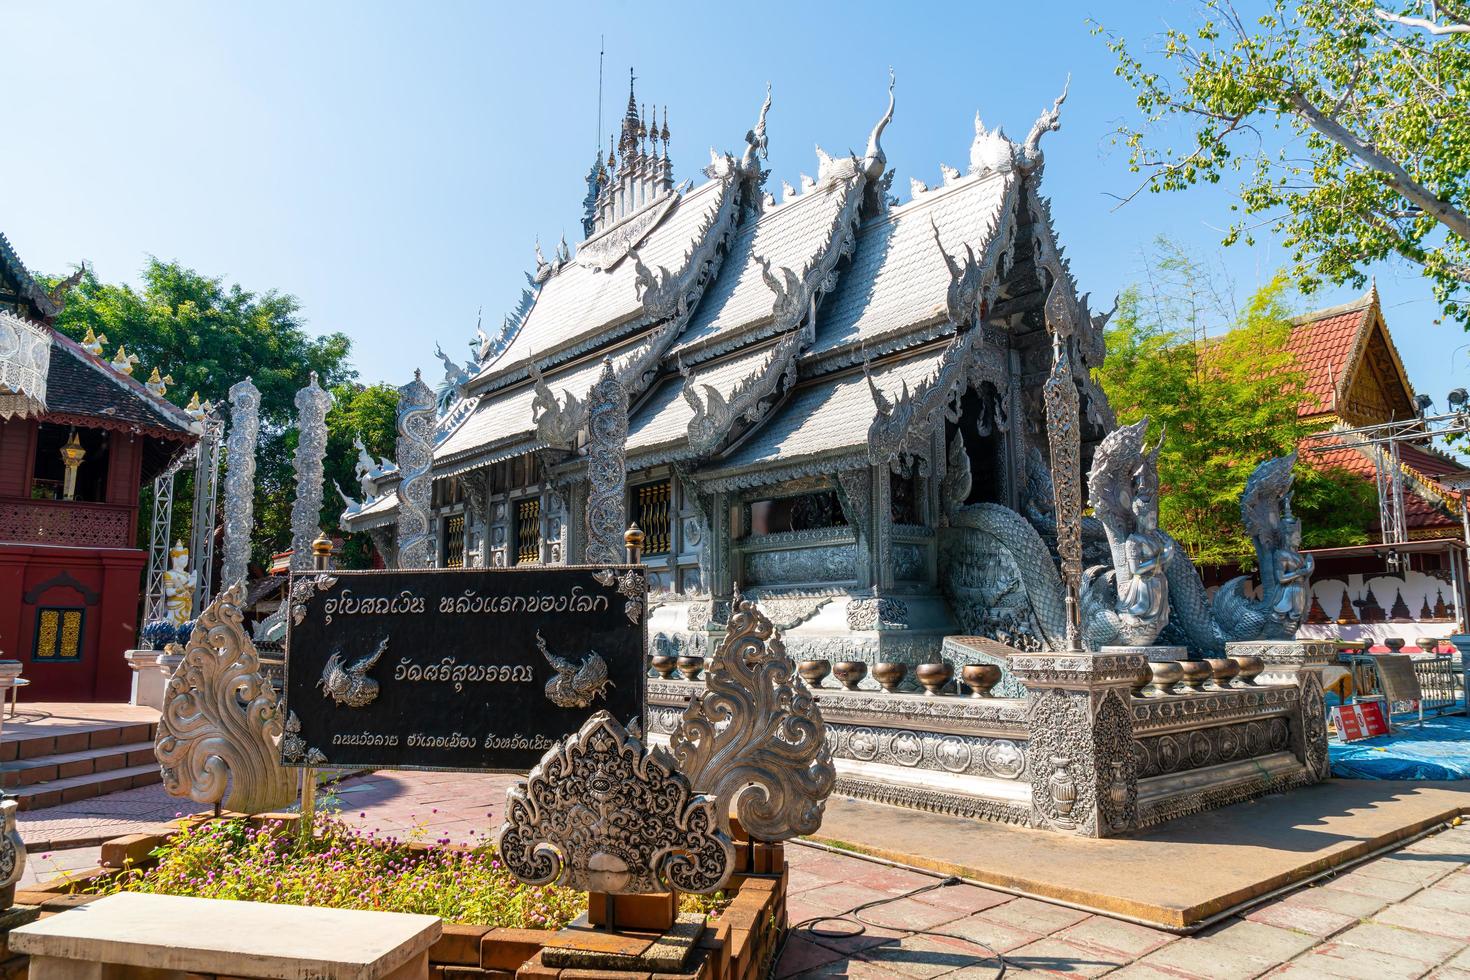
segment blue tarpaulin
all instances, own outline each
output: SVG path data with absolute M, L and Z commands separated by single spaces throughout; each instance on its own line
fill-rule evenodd
M 1470 779 L 1470 718 L 1460 715 L 1425 719 L 1421 729 L 1415 722 L 1400 718 L 1396 734 L 1347 743 L 1331 739 L 1329 745 L 1332 775 L 1346 778 L 1388 780 L 1443 780 Z

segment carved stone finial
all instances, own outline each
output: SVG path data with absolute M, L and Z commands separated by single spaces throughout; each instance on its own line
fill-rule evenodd
M 172 795 L 251 814 L 283 808 L 295 798 L 296 781 L 291 772 L 280 765 L 278 743 L 284 734 L 282 712 L 271 683 L 262 676 L 255 648 L 242 628 L 243 583 L 236 581 L 217 595 L 197 621 L 179 664 L 168 684 L 154 752 L 161 765 L 166 790 Z
M 314 370 L 309 377 L 309 384 L 297 392 L 295 403 L 298 413 L 298 442 L 293 461 L 296 478 L 296 494 L 291 511 L 292 551 L 290 568 L 300 572 L 311 568 L 311 542 L 320 532 L 320 517 L 323 501 L 324 477 L 324 461 L 327 444 L 326 416 L 335 402 L 334 395 L 319 386 L 317 375 Z
M 1042 113 L 1033 125 L 1024 143 L 1016 149 L 1017 163 L 1022 172 L 1029 174 L 1039 172 L 1043 162 L 1043 156 L 1040 147 L 1040 142 L 1045 133 L 1060 130 L 1060 109 L 1067 96 L 1070 84 L 1069 74 L 1062 92 L 1054 102 L 1050 109 Z
M 881 177 L 886 167 L 886 156 L 881 146 L 881 136 L 892 119 L 895 105 L 894 92 L 896 76 L 892 68 L 890 68 L 890 83 L 888 87 L 888 107 L 871 132 L 863 161 L 863 171 L 869 180 L 876 181 Z
M 764 101 L 759 112 L 758 120 L 754 128 L 746 133 L 745 139 L 747 147 L 742 157 L 740 166 L 743 173 L 748 176 L 757 176 L 759 172 L 758 160 L 767 158 L 768 142 L 766 132 L 766 118 L 772 103 L 770 82 L 768 82 Z
M 725 884 L 735 864 L 731 838 L 719 829 L 714 800 L 695 794 L 667 751 L 647 748 L 604 710 L 587 719 L 579 731 L 549 750 L 525 780 L 507 792 L 507 816 L 494 841 L 506 868 L 521 881 L 616 894 L 665 892 L 672 889 L 698 894 L 711 893 Z
M 771 621 L 752 602 L 741 599 L 737 589 L 724 640 L 707 667 L 705 692 L 692 700 L 670 741 L 671 750 L 695 789 L 715 796 L 721 828 L 729 828 L 732 809 L 749 837 L 775 843 L 819 829 L 824 806 L 836 777 L 820 711 Z
M 256 456 L 260 422 L 259 418 L 260 392 L 248 377 L 229 388 L 230 426 L 226 442 L 227 471 L 225 481 L 223 507 L 223 558 L 220 583 L 227 586 L 246 579 L 250 549 L 250 534 L 253 528 L 253 505 L 255 488 Z
M 395 492 L 398 500 L 398 565 L 403 568 L 424 568 L 432 564 L 430 524 L 432 450 L 435 420 L 435 398 L 416 369 L 414 381 L 399 389 L 396 456 L 402 478 Z

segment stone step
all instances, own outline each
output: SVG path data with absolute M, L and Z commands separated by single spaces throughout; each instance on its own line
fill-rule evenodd
M 10 789 L 95 773 L 112 772 L 132 766 L 146 765 L 155 762 L 152 742 L 143 741 L 119 745 L 17 760 L 0 764 L 0 786 Z
M 157 761 L 144 765 L 134 765 L 114 770 L 87 774 L 19 787 L 9 792 L 10 797 L 17 800 L 21 811 L 37 810 L 133 788 L 161 782 L 161 775 Z
M 81 726 L 69 726 L 63 731 L 16 732 L 12 729 L 4 732 L 4 737 L 0 739 L 0 762 L 6 763 L 50 756 L 154 741 L 157 731 L 157 723 L 137 722 L 100 722 Z

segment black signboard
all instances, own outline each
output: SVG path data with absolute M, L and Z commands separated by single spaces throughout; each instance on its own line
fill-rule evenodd
M 341 571 L 295 573 L 290 583 L 285 686 L 287 717 L 281 757 L 287 766 L 306 766 L 525 772 L 556 742 L 576 730 L 594 711 L 607 710 L 623 723 L 642 715 L 646 610 L 645 581 L 641 567 L 623 565 L 603 567 L 540 567 L 524 569 Z

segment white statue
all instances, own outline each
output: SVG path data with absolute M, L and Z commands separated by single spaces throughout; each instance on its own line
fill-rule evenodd
M 170 551 L 170 567 L 162 576 L 163 591 L 165 602 L 165 619 L 175 625 L 182 625 L 190 619 L 195 585 L 192 574 L 187 570 L 190 555 L 181 542 L 177 541 Z

